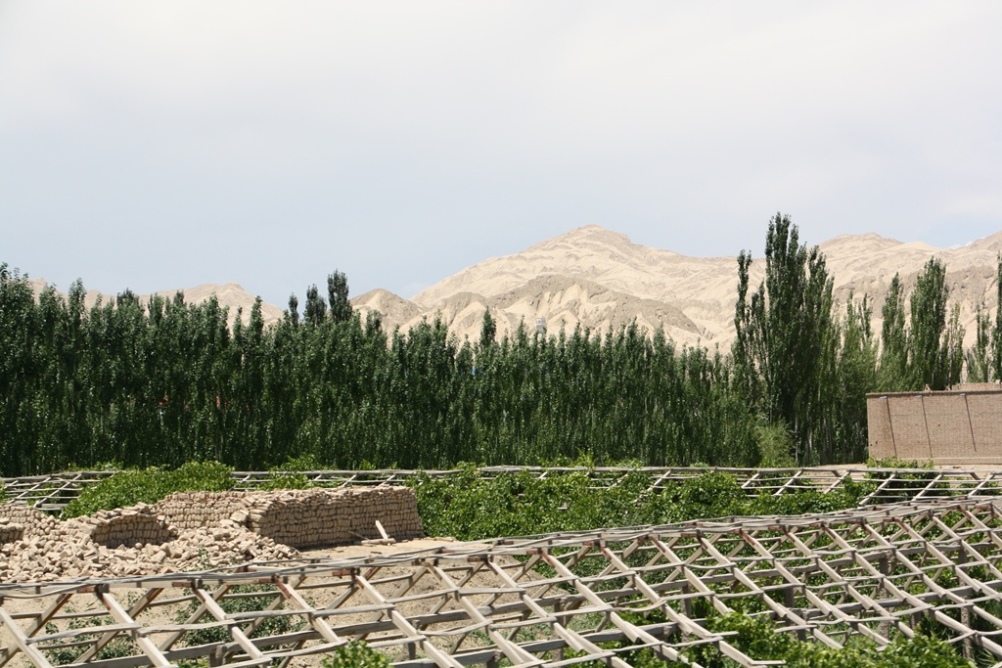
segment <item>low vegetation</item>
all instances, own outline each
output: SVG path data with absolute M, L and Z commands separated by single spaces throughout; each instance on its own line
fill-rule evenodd
M 484 478 L 476 466 L 464 465 L 447 478 L 419 475 L 409 481 L 415 492 L 427 535 L 450 536 L 465 540 L 648 524 L 663 524 L 693 519 L 767 514 L 782 515 L 824 512 L 853 507 L 873 488 L 871 484 L 849 482 L 837 491 L 827 493 L 798 491 L 777 497 L 766 494 L 750 498 L 731 474 L 712 473 L 670 484 L 662 491 L 648 492 L 649 476 L 639 470 L 628 474 L 616 486 L 597 486 L 586 471 L 553 472 L 544 479 L 523 470 Z M 142 503 L 153 503 L 176 491 L 223 491 L 233 487 L 232 469 L 217 462 L 192 463 L 173 471 L 152 468 L 122 471 L 89 486 L 63 510 L 64 519 Z M 313 485 L 304 475 L 286 467 L 275 470 L 263 489 L 302 489 Z
M 233 487 L 232 468 L 217 462 L 189 462 L 174 470 L 163 470 L 155 467 L 119 471 L 113 475 L 83 489 L 78 497 L 70 502 L 61 514 L 64 519 L 92 514 L 96 511 L 127 507 L 141 503 L 152 504 L 174 492 L 189 491 L 225 491 Z
M 478 468 L 467 464 L 450 477 L 415 476 L 411 481 L 429 535 L 450 535 L 467 540 L 617 526 L 679 522 L 692 519 L 747 515 L 793 515 L 830 511 L 856 506 L 873 488 L 882 472 L 871 471 L 872 480 L 848 484 L 838 491 L 826 493 L 797 491 L 775 497 L 767 494 L 750 498 L 732 475 L 716 472 L 668 484 L 662 491 L 649 491 L 649 476 L 639 470 L 625 476 L 616 486 L 600 486 L 584 471 L 556 471 L 542 479 L 529 472 L 510 472 L 487 478 Z M 844 649 L 835 650 L 813 642 L 801 642 L 795 634 L 778 633 L 761 605 L 726 615 L 717 614 L 702 600 L 694 614 L 705 618 L 709 630 L 727 634 L 729 643 L 758 661 L 784 661 L 793 668 L 887 668 L 901 666 L 958 668 L 971 665 L 953 646 L 932 636 L 896 637 L 884 649 L 861 637 L 851 636 Z M 174 491 L 219 491 L 232 487 L 231 468 L 216 462 L 189 463 L 173 471 L 149 469 L 122 471 L 88 488 L 67 512 L 67 516 L 146 501 L 151 503 Z M 386 668 L 389 658 L 357 640 L 324 657 L 323 668 Z M 273 488 L 310 486 L 310 481 L 298 471 L 316 463 L 303 459 L 274 470 L 268 485 Z M 719 653 L 712 644 L 697 644 L 685 651 L 687 658 L 709 668 L 731 668 L 738 665 Z M 617 645 L 629 664 L 642 668 L 668 665 L 649 649 L 630 650 L 625 641 Z M 642 614 L 624 613 L 631 621 L 640 625 L 664 621 L 657 610 Z M 213 628 L 191 642 L 206 642 L 226 638 Z M 917 630 L 932 633 L 935 628 Z
M 757 515 L 787 515 L 833 511 L 857 506 L 872 486 L 851 483 L 839 491 L 828 493 L 798 491 L 777 497 L 766 494 L 750 498 L 732 475 L 721 473 L 709 473 L 687 480 L 670 484 L 661 492 L 648 492 L 649 477 L 639 471 L 629 475 L 617 486 L 597 487 L 585 472 L 556 473 L 541 479 L 529 472 L 507 473 L 491 478 L 482 477 L 475 467 L 465 467 L 460 474 L 445 478 L 420 477 L 411 483 L 417 494 L 419 511 L 427 534 L 456 537 L 465 540 L 652 524 L 664 524 L 696 519 Z
M 912 639 L 897 634 L 886 647 L 881 647 L 860 636 L 852 636 L 842 649 L 834 649 L 815 642 L 802 642 L 796 634 L 776 632 L 775 623 L 737 613 L 722 615 L 712 612 L 707 613 L 707 628 L 716 633 L 728 634 L 727 642 L 754 660 L 765 662 L 782 662 L 788 668 L 945 668 L 972 668 L 973 664 L 967 660 L 950 643 L 928 635 L 917 634 Z M 711 644 L 697 645 L 684 653 L 689 660 L 707 668 L 739 668 L 740 664 L 724 656 Z M 648 648 L 625 652 L 620 656 L 636 668 L 658 668 L 662 666 L 691 665 L 673 662 L 666 662 Z M 651 615 L 643 616 L 626 614 L 629 620 L 639 626 L 651 622 Z M 599 662 L 581 664 L 585 668 L 600 668 L 606 664 Z M 614 645 L 620 648 L 629 647 L 625 641 Z

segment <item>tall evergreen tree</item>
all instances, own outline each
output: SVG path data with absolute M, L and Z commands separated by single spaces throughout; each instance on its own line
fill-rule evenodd
M 294 326 L 299 324 L 298 299 L 295 294 L 291 294 L 288 301 L 288 308 L 284 315 L 285 319 L 289 324 Z

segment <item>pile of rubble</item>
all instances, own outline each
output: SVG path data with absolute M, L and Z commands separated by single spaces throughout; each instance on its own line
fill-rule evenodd
M 290 559 L 298 555 L 297 547 L 340 545 L 379 535 L 377 520 L 393 538 L 410 538 L 422 535 L 413 490 L 400 487 L 365 490 L 306 490 L 270 492 L 188 493 L 172 495 L 154 505 L 142 505 L 61 521 L 29 506 L 10 504 L 0 505 L 0 582 L 25 582 L 118 577 L 201 570 L 250 561 Z
M 62 521 L 21 505 L 15 511 L 21 521 L 16 523 L 9 518 L 8 526 L 18 526 L 19 539 L 0 545 L 0 582 L 24 582 L 119 577 L 213 568 L 218 566 L 255 560 L 274 560 L 294 557 L 299 553 L 294 549 L 258 535 L 235 523 L 227 521 L 214 526 L 179 532 L 154 514 L 148 505 Z M 26 518 L 23 509 L 34 511 L 34 517 Z M 13 506 L 4 506 L 0 513 L 8 513 Z M 126 533 L 130 527 L 137 531 L 132 537 Z

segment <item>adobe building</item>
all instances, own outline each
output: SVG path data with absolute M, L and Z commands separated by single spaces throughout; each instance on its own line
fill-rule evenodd
M 866 394 L 870 457 L 878 460 L 892 457 L 903 460 L 931 461 L 936 465 L 1002 465 L 1002 389 L 997 383 L 962 385 L 948 391 L 934 391 Z

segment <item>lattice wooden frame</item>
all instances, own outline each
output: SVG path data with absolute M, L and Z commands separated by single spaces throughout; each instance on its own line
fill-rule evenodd
M 10 662 L 50 668 L 55 651 L 78 653 L 73 664 L 117 668 L 171 665 L 200 658 L 210 665 L 317 665 L 316 657 L 358 637 L 388 654 L 396 665 L 417 668 L 495 665 L 506 658 L 514 666 L 567 665 L 591 659 L 626 668 L 631 651 L 644 646 L 668 661 L 688 661 L 694 645 L 705 645 L 745 666 L 763 665 L 706 626 L 706 614 L 736 611 L 775 622 L 777 631 L 837 647 L 856 634 L 882 646 L 898 635 L 911 637 L 920 625 L 935 627 L 969 654 L 977 648 L 1002 660 L 1002 513 L 988 500 L 943 500 L 850 511 L 824 516 L 746 518 L 727 522 L 692 522 L 680 525 L 607 530 L 458 544 L 447 549 L 325 561 L 262 563 L 196 573 L 117 580 L 2 586 L 0 667 Z M 211 641 L 197 640 L 207 632 L 223 635 Z M 116 645 L 123 656 L 105 656 Z
M 659 491 L 675 483 L 714 471 L 733 474 L 750 496 L 761 494 L 779 495 L 795 491 L 809 490 L 827 492 L 840 490 L 847 482 L 873 481 L 876 487 L 863 501 L 862 505 L 876 505 L 908 500 L 936 499 L 948 496 L 976 498 L 1002 495 L 1002 470 L 831 468 L 756 469 L 718 468 L 530 467 L 496 466 L 480 468 L 481 475 L 490 478 L 505 473 L 524 471 L 541 478 L 561 472 L 579 472 L 588 475 L 595 487 L 609 487 L 619 485 L 626 475 L 641 473 L 649 478 L 648 491 Z M 10 501 L 31 505 L 46 511 L 58 512 L 87 486 L 112 475 L 108 470 L 1 479 Z M 420 474 L 438 478 L 456 475 L 456 470 L 415 471 L 387 469 L 367 471 L 316 471 L 302 472 L 308 479 L 320 485 L 331 487 L 401 485 Z M 273 478 L 270 472 L 234 472 L 235 489 L 251 490 L 260 488 Z

